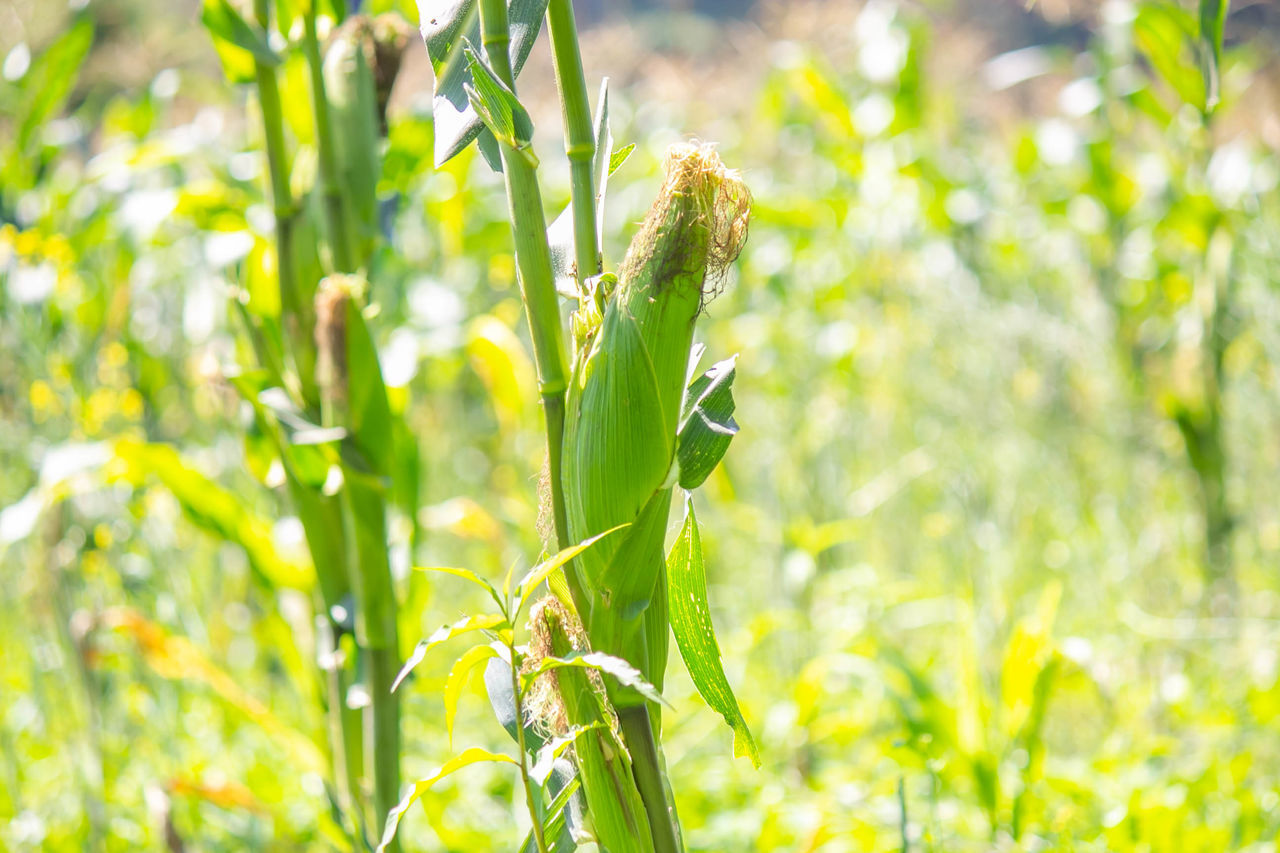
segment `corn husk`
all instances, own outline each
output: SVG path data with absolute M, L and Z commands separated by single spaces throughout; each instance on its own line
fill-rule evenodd
M 586 319 L 579 331 L 580 345 L 568 394 L 562 477 L 571 541 L 580 541 L 624 522 L 631 525 L 624 534 L 603 540 L 576 560 L 573 569 L 590 602 L 588 612 L 582 614 L 593 648 L 627 659 L 660 689 L 666 661 L 666 627 L 660 611 L 665 600 L 663 547 L 675 474 L 676 434 L 696 318 L 745 240 L 750 197 L 738 174 L 725 168 L 712 148 L 678 144 L 667 153 L 665 182 L 620 268 L 618 285 L 608 297 L 595 329 Z M 634 692 L 615 687 L 610 695 L 619 706 L 643 702 Z

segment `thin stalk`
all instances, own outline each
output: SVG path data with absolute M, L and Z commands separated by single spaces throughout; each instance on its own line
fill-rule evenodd
M 560 466 L 564 428 L 567 367 L 559 307 L 546 232 L 545 216 L 535 170 L 521 155 L 504 145 L 500 146 L 516 252 L 518 276 L 533 340 L 535 361 L 548 438 L 549 481 L 558 548 L 568 547 L 568 529 Z M 505 0 L 482 0 L 479 4 L 482 43 L 490 65 L 499 79 L 514 91 L 515 87 L 509 54 L 510 34 Z M 565 572 L 575 603 L 581 613 L 587 605 L 587 600 L 572 572 Z
M 386 549 L 385 500 L 380 486 L 373 477 L 344 464 L 343 502 L 351 552 L 352 582 L 358 607 L 356 615 L 356 638 L 364 657 L 369 698 L 366 759 L 373 785 L 374 825 L 380 829 L 399 798 L 399 758 L 400 748 L 398 696 L 390 690 L 399 667 L 395 601 Z
M 573 215 L 576 271 L 580 288 L 584 279 L 602 272 L 597 226 L 596 195 L 594 180 L 595 135 L 592 123 L 573 9 L 572 0 L 550 0 L 547 15 L 555 73 L 560 92 L 565 133 L 566 154 L 570 163 L 572 216 Z
M 652 723 L 647 704 L 617 709 L 619 724 L 628 749 L 631 754 L 633 775 L 644 805 L 653 839 L 655 853 L 679 853 L 680 848 L 673 820 L 666 803 L 665 784 Z
M 510 668 L 514 703 L 516 713 L 515 726 L 517 733 L 518 749 L 520 760 L 520 772 L 526 798 L 526 802 L 532 822 L 532 831 L 538 853 L 548 853 L 543 825 L 538 816 L 528 766 L 528 760 L 525 734 L 521 684 L 517 668 L 513 664 Z M 514 639 L 507 645 L 512 663 L 517 657 Z
M 255 61 L 256 82 L 262 117 L 277 244 L 277 266 L 282 307 L 295 305 L 299 291 L 294 268 L 293 228 L 296 211 L 290 189 L 283 128 L 283 113 L 278 85 L 274 70 L 260 61 Z M 265 33 L 269 31 L 269 0 L 255 0 L 254 6 L 257 23 Z
M 369 437 L 360 431 L 360 423 L 352 414 L 351 381 L 374 385 L 377 393 L 385 394 L 370 338 L 347 278 L 342 276 L 327 290 L 322 286 L 317 305 L 322 424 L 344 427 L 348 432 L 340 452 L 343 477 L 341 496 L 347 565 L 356 603 L 355 636 L 362 653 L 369 696 L 366 760 L 373 785 L 374 826 L 381 828 L 399 796 L 399 699 L 391 690 L 399 666 L 396 601 L 387 546 L 385 472 L 371 469 L 367 453 Z M 355 350 L 370 360 L 351 362 L 351 337 L 359 335 L 362 343 Z M 399 850 L 395 840 L 386 849 Z
M 329 240 L 334 269 L 340 272 L 353 272 L 353 253 L 346 215 L 346 206 L 341 186 L 332 125 L 317 32 L 317 0 L 313 0 L 304 16 L 305 25 L 303 46 L 309 70 L 323 204 L 329 232 Z

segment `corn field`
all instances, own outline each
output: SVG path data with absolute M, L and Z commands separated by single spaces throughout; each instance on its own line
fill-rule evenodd
M 550 0 L 98 0 L 62 4 L 15 0 L 0 11 L 0 826 L 1 850 L 606 851 L 1275 851 L 1280 835 L 1280 91 L 1280 12 L 1261 0 L 911 2 L 597 3 Z

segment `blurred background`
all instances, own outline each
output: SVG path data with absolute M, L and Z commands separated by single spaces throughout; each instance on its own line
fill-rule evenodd
M 1232 2 L 1216 64 L 1192 3 L 1071 0 L 758 0 L 578 3 L 589 92 L 609 76 L 614 143 L 638 146 L 609 184 L 605 261 L 615 266 L 657 188 L 664 148 L 692 137 L 714 142 L 756 196 L 749 245 L 698 331 L 715 361 L 738 352 L 738 438 L 698 498 L 715 621 L 726 668 L 763 753 L 762 770 L 731 757 L 731 734 L 673 666 L 663 735 L 690 850 L 1274 850 L 1280 826 L 1280 222 L 1280 5 L 1260 0 Z M 247 89 L 227 83 L 195 0 L 7 0 L 0 9 L 0 848 L 15 850 L 338 850 L 313 754 L 324 738 L 306 551 L 271 448 L 225 377 L 247 350 L 240 315 L 273 309 L 262 285 L 271 226 L 257 113 Z M 491 578 L 539 556 L 536 485 L 544 444 L 500 178 L 472 150 L 433 169 L 430 64 L 415 35 L 392 93 L 379 195 L 391 247 L 374 284 L 374 329 L 390 394 L 413 436 L 412 496 L 398 501 L 390 523 L 404 646 L 484 605 L 466 586 L 411 571 L 411 565 L 465 565 Z M 437 786 L 400 830 L 407 850 L 513 850 L 524 833 L 512 774 L 477 766 Z M 419 778 L 450 756 L 439 695 L 457 646 L 428 657 L 404 692 L 404 776 Z M 544 35 L 521 77 L 551 213 L 569 201 L 557 97 Z M 452 745 L 504 745 L 480 685 L 465 692 Z M 281 69 L 289 134 L 309 141 L 303 64 Z M 413 3 L 365 3 L 418 24 Z

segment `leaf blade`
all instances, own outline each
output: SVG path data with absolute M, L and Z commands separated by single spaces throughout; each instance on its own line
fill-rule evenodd
M 442 626 L 425 639 L 419 641 L 392 683 L 392 692 L 396 691 L 400 685 L 412 670 L 420 664 L 430 650 L 444 642 L 475 630 L 500 629 L 509 627 L 507 619 L 499 614 L 478 614 L 465 617 L 453 623 Z
M 377 848 L 378 853 L 382 853 L 393 840 L 404 813 L 436 783 L 463 768 L 478 763 L 504 763 L 518 766 L 518 761 L 504 754 L 491 752 L 479 747 L 470 747 L 444 764 L 434 773 L 414 783 L 413 787 L 388 814 L 380 843 Z
M 686 518 L 680 534 L 668 557 L 668 598 L 671 627 L 683 660 L 699 693 L 711 708 L 719 713 L 734 732 L 734 757 L 747 756 L 757 769 L 760 765 L 759 752 L 724 672 L 707 601 L 706 579 L 700 539 L 691 498 L 686 498 Z

